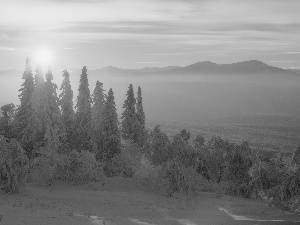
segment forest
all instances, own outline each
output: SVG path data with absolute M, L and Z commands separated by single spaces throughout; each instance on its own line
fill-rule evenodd
M 22 77 L 23 83 L 19 91 L 20 105 L 16 106 L 12 103 L 1 107 L 0 128 L 0 193 L 17 193 L 27 182 L 43 186 L 51 186 L 57 181 L 71 182 L 76 185 L 92 182 L 103 182 L 110 177 L 132 178 L 140 181 L 146 186 L 158 186 L 162 193 L 171 197 L 177 192 L 181 192 L 196 195 L 200 192 L 213 192 L 219 195 L 232 195 L 246 198 L 265 199 L 271 204 L 282 209 L 299 212 L 300 208 L 300 146 L 291 154 L 266 152 L 250 147 L 247 141 L 240 144 L 234 143 L 217 136 L 206 139 L 200 134 L 193 139 L 188 131 L 184 129 L 173 137 L 169 137 L 163 133 L 158 125 L 152 130 L 145 126 L 146 117 L 143 107 L 142 88 L 138 87 L 136 98 L 133 85 L 129 85 L 121 116 L 117 116 L 114 93 L 111 88 L 107 93 L 103 88 L 103 84 L 98 80 L 92 94 L 89 88 L 87 67 L 83 67 L 81 75 L 76 104 L 73 103 L 73 94 L 68 70 L 63 71 L 63 82 L 59 87 L 53 82 L 53 72 L 49 69 L 45 75 L 39 67 L 33 72 L 30 60 L 27 58 L 25 70 Z M 61 93 L 57 94 L 58 88 Z

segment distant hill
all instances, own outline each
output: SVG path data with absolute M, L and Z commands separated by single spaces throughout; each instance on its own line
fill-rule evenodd
M 99 69 L 94 70 L 95 72 L 108 75 L 122 75 L 120 74 L 127 75 L 132 75 L 147 74 L 159 72 L 170 71 L 181 67 L 178 66 L 158 67 L 147 67 L 140 69 L 121 69 L 116 67 L 110 66 Z
M 230 64 L 218 64 L 210 62 L 200 62 L 183 67 L 159 67 L 136 69 L 123 69 L 115 67 L 107 67 L 100 69 L 92 70 L 88 68 L 88 76 L 91 94 L 94 89 L 97 80 L 103 82 L 105 91 L 112 88 L 115 94 L 116 107 L 120 116 L 129 84 L 133 84 L 135 93 L 140 85 L 143 92 L 144 109 L 148 120 L 194 123 L 204 121 L 227 121 L 236 122 L 247 121 L 255 123 L 266 123 L 270 124 L 279 123 L 300 123 L 289 116 L 276 116 L 280 115 L 290 115 L 300 117 L 300 73 L 270 66 L 260 61 L 252 60 Z M 18 96 L 21 85 L 24 81 L 22 77 L 23 71 L 12 70 L 0 71 L 0 106 L 10 103 L 19 104 Z M 76 101 L 81 69 L 70 68 L 70 77 L 72 88 L 74 92 L 74 104 Z M 60 88 L 63 77 L 61 70 L 53 70 L 54 81 Z M 216 120 L 223 117 L 227 120 Z M 245 116 L 243 115 L 259 115 L 257 116 Z
M 146 72 L 158 72 L 169 71 L 180 68 L 179 66 L 170 66 L 166 67 L 146 67 L 142 69 L 141 70 L 141 71 Z
M 208 61 L 198 62 L 187 66 L 181 67 L 177 66 L 159 67 L 147 67 L 140 69 L 123 69 L 112 66 L 105 67 L 100 69 L 88 70 L 89 75 L 142 75 L 179 75 L 177 74 L 186 75 L 208 75 L 213 74 L 218 75 L 255 74 L 279 74 L 300 75 L 300 69 L 284 69 L 277 67 L 270 66 L 260 61 L 254 60 L 249 60 L 251 61 L 246 61 L 229 64 L 218 64 Z M 0 70 L 0 75 L 13 75 L 22 73 L 22 71 L 11 69 L 13 70 Z M 81 69 L 74 69 L 70 69 L 74 75 L 81 75 Z
M 270 66 L 260 61 L 254 60 L 249 60 L 251 61 L 246 61 L 229 64 L 218 64 L 207 61 L 199 62 L 187 66 L 181 67 L 177 66 L 161 67 L 148 67 L 141 69 L 123 69 L 115 67 L 105 67 L 101 69 L 94 70 L 90 70 L 89 73 L 91 75 L 102 75 L 125 76 L 137 76 L 141 77 L 146 75 L 159 76 L 166 76 L 179 75 L 183 76 L 192 75 L 253 75 L 283 75 L 288 76 L 299 77 L 300 71 L 294 70 L 286 70 L 281 68 Z
M 275 67 L 270 66 L 260 61 L 254 60 L 249 60 L 251 61 L 246 61 L 229 64 L 218 64 L 207 61 L 200 62 L 176 69 L 163 72 L 163 74 L 216 74 L 220 75 L 225 74 L 223 75 L 230 74 L 228 75 L 243 74 L 294 74 L 294 71 L 285 70 L 281 68 Z

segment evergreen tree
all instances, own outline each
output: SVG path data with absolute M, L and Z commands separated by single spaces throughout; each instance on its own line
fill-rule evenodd
M 145 118 L 145 114 L 143 109 L 142 98 L 142 94 L 140 86 L 138 88 L 136 103 L 136 108 L 137 126 L 137 132 L 136 130 L 137 138 L 137 143 L 141 146 L 143 146 L 145 143 L 146 139 L 146 135 Z
M 34 90 L 35 88 L 31 65 L 29 58 L 26 58 L 26 68 L 23 74 L 22 80 L 24 79 L 22 86 L 22 88 L 18 90 L 22 93 L 19 94 L 20 104 L 17 111 L 14 122 L 14 130 L 16 134 L 17 138 L 21 145 L 25 150 L 29 158 L 33 158 L 34 152 L 33 154 L 34 143 L 37 131 L 38 123 L 37 121 L 38 119 L 33 107 L 33 103 L 32 99 Z
M 73 126 L 75 113 L 74 114 L 73 103 L 73 93 L 70 82 L 70 76 L 67 70 L 66 69 L 63 73 L 64 80 L 63 81 L 60 90 L 62 91 L 59 97 L 60 98 L 61 114 L 61 118 L 66 134 L 66 141 L 70 146 L 71 144 L 72 130 Z
M 92 113 L 93 128 L 95 141 L 97 146 L 97 149 L 96 158 L 99 159 L 102 151 L 103 151 L 103 132 L 102 128 L 103 118 L 103 113 L 105 102 L 107 96 L 104 93 L 103 87 L 103 83 L 102 83 L 98 81 L 96 83 L 96 87 L 95 87 L 92 99 L 93 100 Z
M 120 133 L 118 127 L 118 118 L 115 105 L 114 96 L 112 89 L 110 89 L 108 93 L 108 95 L 103 112 L 103 125 L 102 123 L 103 129 L 103 153 L 102 160 L 108 162 L 106 163 L 110 163 L 113 157 L 117 155 L 121 152 L 121 144 Z
M 75 117 L 74 129 L 73 130 L 72 147 L 79 151 L 84 150 L 94 151 L 95 146 L 92 135 L 91 112 L 91 99 L 89 87 L 87 73 L 87 69 L 84 65 L 80 79 L 79 92 L 78 94 L 76 107 L 77 109 Z
M 160 130 L 160 126 L 158 124 L 150 133 L 149 137 L 145 146 L 145 151 L 151 161 L 153 165 L 160 165 L 167 162 L 168 161 L 170 161 L 170 159 L 174 158 L 174 155 L 171 148 L 170 147 L 170 141 L 167 135 Z
M 2 135 L 8 138 L 12 138 L 13 136 L 12 127 L 12 123 L 15 112 L 15 106 L 12 102 L 11 104 L 8 104 L 1 107 L 1 112 L 3 116 L 1 117 L 0 118 L 0 135 Z
M 134 93 L 132 84 L 130 84 L 126 96 L 128 97 L 127 98 L 124 102 L 123 106 L 124 110 L 121 117 L 122 121 L 121 126 L 121 130 L 123 139 L 132 141 L 137 144 L 137 117 L 135 108 L 136 100 L 134 96 Z
M 33 108 L 36 119 L 36 129 L 35 144 L 35 148 L 39 148 L 43 146 L 45 144 L 44 141 L 44 136 L 45 134 L 48 121 L 47 108 L 47 102 L 45 88 L 45 82 L 42 71 L 41 67 L 36 68 L 35 83 L 35 88 L 32 95 L 32 100 Z
M 60 146 L 63 141 L 65 133 L 64 130 L 61 119 L 61 113 L 59 107 L 59 102 L 56 91 L 57 87 L 57 85 L 52 82 L 53 78 L 53 76 L 51 70 L 49 69 L 46 75 L 45 90 L 45 92 L 46 104 L 45 104 L 47 116 L 46 121 L 47 119 L 45 134 L 46 146 L 52 150 L 56 152 L 58 151 Z

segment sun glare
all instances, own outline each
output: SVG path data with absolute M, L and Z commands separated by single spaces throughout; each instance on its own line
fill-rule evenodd
M 37 49 L 36 52 L 35 56 L 35 60 L 39 65 L 43 67 L 47 67 L 50 66 L 52 58 L 52 51 L 50 49 L 46 48 L 39 48 L 41 49 Z

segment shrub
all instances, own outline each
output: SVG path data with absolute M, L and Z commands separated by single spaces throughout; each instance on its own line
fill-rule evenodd
M 252 188 L 252 191 L 261 192 L 264 190 L 268 190 L 268 197 L 270 204 L 285 210 L 299 211 L 300 201 L 300 172 L 299 168 L 297 164 L 295 166 L 295 152 L 293 156 L 283 156 L 280 154 L 274 155 L 274 157 L 270 159 L 263 157 L 258 157 L 252 167 L 250 168 L 249 173 L 252 179 L 250 183 L 250 187 Z
M 207 150 L 208 152 L 206 157 L 207 159 L 207 165 L 209 173 L 209 175 L 212 179 L 214 181 L 218 183 L 222 181 L 227 174 L 228 170 L 229 161 L 231 153 L 234 149 L 235 148 L 235 144 L 229 142 L 224 140 L 219 137 L 212 137 L 209 141 L 207 145 Z
M 225 179 L 227 180 L 238 184 L 249 183 L 251 179 L 248 172 L 252 165 L 252 158 L 253 158 L 251 150 L 247 142 L 245 142 L 240 145 L 234 145 L 236 146 L 232 149 L 228 158 L 228 164 L 227 173 Z
M 179 182 L 180 176 L 179 167 L 178 163 L 174 160 L 168 162 L 163 166 L 161 167 L 158 173 L 158 183 L 162 191 L 165 192 L 168 196 L 172 196 L 173 193 L 179 190 L 178 184 Z
M 147 155 L 153 165 L 160 165 L 164 163 L 165 163 L 171 159 L 173 154 L 172 153 L 170 149 L 170 142 L 167 136 L 167 135 L 162 132 L 161 131 L 159 126 L 156 126 L 150 133 L 150 134 L 144 148 L 144 151 Z
M 28 171 L 29 160 L 25 153 L 25 152 L 19 144 L 16 139 L 9 139 L 4 137 L 0 135 L 0 191 L 9 192 L 18 192 L 21 186 L 25 185 L 27 175 Z
M 271 204 L 272 204 L 280 208 L 294 211 L 299 209 L 300 183 L 300 172 L 299 170 L 294 173 L 286 178 L 281 184 L 274 187 L 270 189 L 268 198 L 269 197 Z
M 262 189 L 266 189 L 269 190 L 281 184 L 282 184 L 292 171 L 290 167 L 288 162 L 285 162 L 281 156 L 277 155 L 276 157 L 271 159 L 267 161 L 263 161 L 260 159 L 255 162 L 249 170 L 249 173 L 252 179 L 252 182 L 256 181 L 255 182 L 260 185 Z
M 48 151 L 50 152 L 40 151 L 40 156 L 34 159 L 32 164 L 30 180 L 35 183 L 42 185 L 51 185 L 54 180 L 71 181 L 80 184 L 86 183 L 94 181 L 100 181 L 105 178 L 102 167 L 100 163 L 96 161 L 94 154 L 88 151 L 83 151 L 79 152 L 74 150 L 67 154 L 58 154 L 54 152 Z
M 110 177 L 115 176 L 123 177 L 128 178 L 132 178 L 137 171 L 140 165 L 142 157 L 142 151 L 140 147 L 139 148 L 136 144 L 129 142 L 127 142 L 122 145 L 121 153 L 116 156 L 112 159 L 111 163 L 106 164 L 106 165 L 104 169 L 106 175 Z
M 53 157 L 53 156 L 44 155 L 40 155 L 33 160 L 30 167 L 30 172 L 29 181 L 40 185 L 45 185 L 49 186 L 52 185 L 57 168 L 56 169 L 57 165 L 56 162 Z
M 140 163 L 134 175 L 134 178 L 142 182 L 144 184 L 142 185 L 151 186 L 157 186 L 158 182 L 159 172 L 161 168 L 161 166 L 155 166 L 151 165 L 150 161 L 147 157 L 143 156 L 141 157 Z
M 30 175 L 28 179 L 28 181 L 39 185 L 45 185 L 49 186 L 52 185 L 57 175 L 58 170 L 60 172 L 62 171 L 57 169 L 59 164 L 64 164 L 65 157 L 64 156 L 66 155 L 61 155 L 54 151 L 54 150 L 47 148 L 39 148 L 41 149 L 37 151 L 38 156 L 31 161 L 30 166 Z
M 157 181 L 160 186 L 162 191 L 166 193 L 168 196 L 172 196 L 173 193 L 179 191 L 184 192 L 190 194 L 194 194 L 208 187 L 208 181 L 204 179 L 201 175 L 197 173 L 196 169 L 192 166 L 187 167 L 183 164 L 177 159 L 175 159 L 168 162 L 164 165 L 159 168 L 158 174 Z
M 228 195 L 239 196 L 247 198 L 250 198 L 251 196 L 252 191 L 251 186 L 247 183 L 241 183 L 241 184 L 230 181 L 226 181 L 228 182 L 222 182 L 220 183 L 220 187 L 222 191 L 222 193 Z
M 295 149 L 294 153 L 293 151 L 292 161 L 298 169 L 299 167 L 300 169 L 300 146 L 298 146 L 297 149 Z
M 99 181 L 104 178 L 103 171 L 100 163 L 97 162 L 94 154 L 88 151 L 83 151 L 79 152 L 75 150 L 74 150 L 68 155 L 67 162 L 67 169 L 69 175 L 68 180 L 73 181 L 77 183 L 87 183 L 93 181 Z

